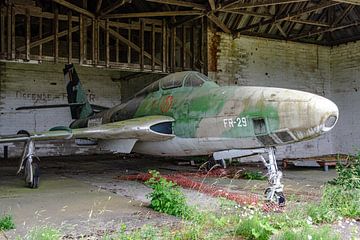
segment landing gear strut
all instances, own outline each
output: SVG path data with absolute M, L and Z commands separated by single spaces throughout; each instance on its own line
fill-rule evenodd
M 35 146 L 33 141 L 32 140 L 28 140 L 25 145 L 24 151 L 22 157 L 18 172 L 16 173 L 19 174 L 23 169 L 24 171 L 24 175 L 25 185 L 29 187 L 30 188 L 38 188 L 40 179 L 40 160 L 35 154 Z
M 281 184 L 282 172 L 278 170 L 277 164 L 275 156 L 275 151 L 274 147 L 270 147 L 266 148 L 254 149 L 232 150 L 229 150 L 217 152 L 213 154 L 214 161 L 218 161 L 222 159 L 228 159 L 244 157 L 248 156 L 259 155 L 262 161 L 267 169 L 267 174 L 268 178 L 269 186 L 265 191 L 265 199 L 268 201 L 274 202 L 281 206 L 285 206 L 285 198 L 283 192 L 283 184 Z M 268 153 L 268 160 L 265 159 L 262 154 Z

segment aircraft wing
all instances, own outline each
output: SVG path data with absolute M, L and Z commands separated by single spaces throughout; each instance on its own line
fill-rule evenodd
M 25 134 L 12 135 L 4 136 L 0 136 L 0 143 L 17 142 L 22 142 L 30 140 L 37 141 L 59 140 L 60 139 L 66 140 L 67 139 L 89 139 L 98 141 L 101 148 L 117 152 L 129 153 L 134 145 L 138 141 L 163 141 L 168 140 L 174 137 L 172 133 L 172 126 L 173 118 L 166 116 L 145 116 L 147 117 L 142 117 L 104 124 L 96 126 L 76 129 L 71 129 L 64 127 L 57 127 L 45 132 L 32 133 L 29 137 Z

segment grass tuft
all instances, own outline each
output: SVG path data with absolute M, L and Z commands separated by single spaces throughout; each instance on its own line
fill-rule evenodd
M 15 225 L 13 219 L 11 215 L 4 215 L 4 216 L 0 218 L 0 231 L 5 231 L 10 230 L 15 228 Z
M 61 235 L 59 230 L 48 226 L 44 226 L 42 227 L 36 227 L 29 231 L 29 233 L 25 236 L 25 240 L 57 240 L 61 239 Z

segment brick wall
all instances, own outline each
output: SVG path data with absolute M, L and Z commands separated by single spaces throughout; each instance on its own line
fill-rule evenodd
M 337 104 L 340 111 L 340 115 L 338 123 L 334 130 L 334 148 L 335 152 L 346 153 L 357 153 L 360 149 L 360 93 L 360 42 L 353 43 L 350 43 L 331 48 L 331 62 L 330 60 L 332 78 L 331 87 L 332 98 Z
M 321 95 L 331 99 L 331 94 L 330 48 L 308 44 L 290 42 L 242 36 L 234 40 L 230 35 L 219 33 L 209 33 L 209 57 L 217 56 L 216 65 L 213 58 L 208 61 L 217 68 L 211 67 L 209 75 L 221 85 L 232 85 L 247 86 L 251 85 L 288 88 L 306 91 Z M 278 148 L 278 158 L 291 157 L 305 157 L 333 153 L 332 140 L 332 132 L 314 140 L 294 144 Z

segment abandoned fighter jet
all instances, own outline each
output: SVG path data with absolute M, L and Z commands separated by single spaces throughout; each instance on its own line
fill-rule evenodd
M 39 163 L 35 157 L 33 141 L 45 141 L 55 139 L 72 139 L 96 142 L 99 148 L 121 153 L 128 153 L 132 152 L 164 156 L 187 156 L 212 155 L 214 161 L 259 154 L 268 170 L 269 186 L 265 192 L 267 199 L 281 203 L 285 201 L 281 181 L 282 173 L 278 170 L 274 152 L 276 146 L 307 140 L 318 136 L 331 130 L 337 122 L 339 112 L 337 106 L 331 101 L 323 97 L 305 92 L 280 88 L 260 87 L 230 86 L 221 87 L 211 81 L 203 74 L 192 71 L 179 72 L 170 74 L 151 84 L 121 104 L 95 114 L 87 100 L 74 67 L 70 64 L 65 66 L 64 73 L 67 84 L 68 99 L 73 121 L 69 127 L 56 127 L 44 132 L 30 134 L 22 130 L 18 135 L 0 137 L 0 143 L 22 141 L 27 142 L 21 168 L 25 168 L 25 178 L 30 187 L 37 187 L 39 179 Z M 268 153 L 268 158 L 262 157 L 262 153 Z

